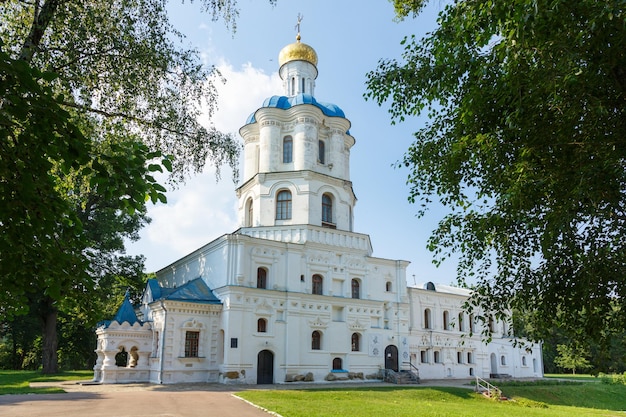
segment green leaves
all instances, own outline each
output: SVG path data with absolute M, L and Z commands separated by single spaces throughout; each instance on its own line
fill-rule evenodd
M 168 22 L 164 2 L 156 0 L 77 1 L 44 0 L 31 2 L 11 1 L 0 6 L 1 29 L 0 34 L 0 313 L 5 317 L 25 312 L 39 301 L 44 301 L 51 319 L 81 291 L 89 293 L 97 281 L 110 273 L 124 250 L 124 238 L 137 239 L 137 232 L 148 220 L 145 216 L 147 201 L 166 203 L 165 189 L 157 180 L 183 181 L 189 174 L 200 172 L 207 162 L 218 167 L 227 163 L 236 170 L 240 148 L 235 136 L 199 125 L 200 111 L 211 116 L 217 107 L 214 82 L 222 80 L 213 68 L 204 69 L 197 51 L 181 48 L 182 35 Z M 207 1 L 202 2 L 214 18 L 221 17 L 232 25 L 237 14 L 236 1 Z M 55 341 L 46 337 L 45 349 L 52 359 Z
M 615 303 L 623 306 L 626 293 L 626 198 L 626 100 L 626 34 L 623 5 L 618 1 L 560 1 L 470 2 L 458 0 L 446 6 L 439 18 L 440 27 L 424 39 L 405 38 L 402 60 L 381 61 L 377 69 L 369 73 L 367 98 L 388 104 L 392 122 L 414 114 L 427 113 L 431 121 L 415 133 L 415 141 L 401 161 L 409 169 L 410 200 L 425 204 L 436 199 L 453 212 L 443 218 L 428 244 L 442 259 L 452 252 L 460 253 L 459 280 L 476 284 L 474 305 L 484 312 L 506 312 L 510 307 L 537 310 L 544 329 L 555 326 L 595 341 L 607 336 L 597 322 L 613 316 Z M 424 2 L 394 2 L 403 17 L 422 8 Z

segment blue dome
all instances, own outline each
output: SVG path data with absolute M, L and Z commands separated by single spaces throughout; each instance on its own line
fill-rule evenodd
M 314 105 L 322 111 L 324 115 L 331 117 L 340 117 L 345 118 L 345 114 L 339 106 L 331 103 L 318 102 L 311 94 L 299 94 L 293 97 L 279 96 L 273 96 L 266 99 L 265 100 L 261 108 L 277 108 L 285 110 L 297 105 L 306 104 Z M 247 119 L 246 124 L 250 124 L 256 122 L 254 112 Z

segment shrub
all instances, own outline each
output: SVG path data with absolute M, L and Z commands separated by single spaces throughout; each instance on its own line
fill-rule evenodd
M 622 373 L 624 374 L 600 374 L 600 378 L 601 382 L 605 384 L 620 385 L 626 385 L 626 372 Z

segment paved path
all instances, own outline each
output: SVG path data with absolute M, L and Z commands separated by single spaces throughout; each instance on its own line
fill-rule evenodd
M 205 417 L 209 415 L 227 417 L 268 417 L 268 413 L 232 396 L 233 390 L 217 385 L 187 385 L 174 387 L 168 386 L 133 384 L 79 387 L 65 384 L 61 387 L 66 390 L 67 394 L 44 394 L 4 395 L 0 396 L 0 416 L 7 417 L 154 417 Z
M 295 389 L 328 388 L 329 384 L 301 384 L 250 386 L 231 386 L 219 384 L 190 384 L 168 385 L 142 384 L 80 385 L 73 382 L 61 383 L 37 383 L 32 386 L 59 386 L 65 390 L 66 394 L 44 394 L 0 395 L 0 416 L 5 417 L 162 417 L 205 417 L 209 415 L 224 417 L 269 417 L 268 413 L 234 396 L 235 392 L 247 389 Z M 449 380 L 445 381 L 424 381 L 418 386 L 461 386 L 471 389 L 467 381 Z M 350 384 L 333 385 L 337 387 L 366 386 L 390 386 L 390 384 L 376 383 Z

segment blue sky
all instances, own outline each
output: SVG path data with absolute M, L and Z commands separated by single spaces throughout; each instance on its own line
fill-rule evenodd
M 295 41 L 295 25 L 299 12 L 303 17 L 301 28 L 302 41 L 315 49 L 319 57 L 315 94 L 317 100 L 333 103 L 341 107 L 352 124 L 350 131 L 357 141 L 351 152 L 351 178 L 358 201 L 354 213 L 354 231 L 370 235 L 376 257 L 411 261 L 407 271 L 408 285 L 430 281 L 446 284 L 454 283 L 456 263 L 450 259 L 437 269 L 432 262 L 432 254 L 426 250 L 426 241 L 442 214 L 441 210 L 433 209 L 423 218 L 416 218 L 417 207 L 408 203 L 407 170 L 393 168 L 392 164 L 401 158 L 412 141 L 412 134 L 426 122 L 423 118 L 414 118 L 393 127 L 386 108 L 364 99 L 366 74 L 375 68 L 380 58 L 399 58 L 402 52 L 400 43 L 404 36 L 413 34 L 420 36 L 435 28 L 437 15 L 444 2 L 436 2 L 419 17 L 396 23 L 391 2 L 383 0 L 361 2 L 345 0 L 323 0 L 307 1 L 279 0 L 274 7 L 264 0 L 239 0 L 240 14 L 234 35 L 220 21 L 215 22 L 194 3 L 174 3 L 169 6 L 172 24 L 187 36 L 186 42 L 199 50 L 206 64 L 217 66 L 228 81 L 219 88 L 218 112 L 206 124 L 212 123 L 221 130 L 236 133 L 248 116 L 258 108 L 266 97 L 282 93 L 277 58 L 279 51 L 286 45 Z M 193 177 L 177 189 L 168 192 L 168 205 L 150 206 L 148 214 L 154 221 L 142 231 L 140 241 L 129 245 L 128 253 L 146 255 L 146 271 L 155 271 L 220 236 L 237 230 L 236 198 L 231 173 L 224 169 L 221 181 L 216 182 L 214 169 L 207 167 L 203 174 Z

